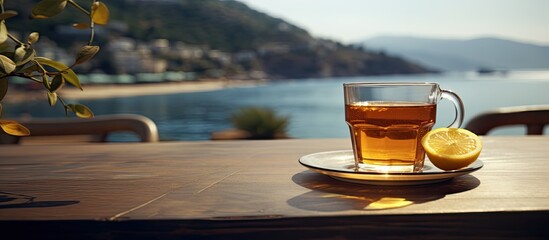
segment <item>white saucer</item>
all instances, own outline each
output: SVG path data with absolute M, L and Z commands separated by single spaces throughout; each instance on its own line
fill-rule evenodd
M 312 170 L 329 176 L 339 180 L 344 181 L 364 184 L 385 185 L 411 185 L 424 184 L 444 181 L 455 177 L 473 172 L 483 167 L 483 162 L 478 159 L 467 167 L 458 170 L 446 171 L 440 169 L 436 167 L 426 158 L 424 168 L 419 172 L 380 172 L 358 171 L 355 170 L 354 156 L 352 150 L 344 150 L 340 151 L 321 152 L 303 156 L 299 159 L 299 163 Z

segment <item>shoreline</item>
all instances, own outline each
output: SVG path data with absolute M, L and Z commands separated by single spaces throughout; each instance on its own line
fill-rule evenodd
M 143 96 L 188 93 L 214 91 L 228 88 L 256 86 L 264 84 L 269 80 L 226 80 L 208 79 L 189 82 L 171 82 L 153 83 L 131 84 L 110 84 L 84 85 L 82 90 L 72 87 L 65 87 L 58 92 L 59 96 L 66 100 L 88 100 L 93 99 L 116 98 Z M 17 102 L 42 99 L 47 100 L 45 89 L 30 91 L 10 89 L 4 99 L 7 102 Z

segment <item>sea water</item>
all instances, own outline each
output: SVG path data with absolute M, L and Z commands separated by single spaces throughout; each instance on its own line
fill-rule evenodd
M 100 99 L 77 101 L 90 107 L 96 115 L 120 113 L 132 113 L 145 115 L 150 118 L 157 124 L 161 140 L 208 140 L 213 132 L 233 128 L 230 119 L 232 114 L 242 107 L 265 107 L 273 109 L 281 116 L 288 116 L 291 120 L 287 131 L 292 138 L 346 138 L 350 136 L 344 118 L 343 83 L 367 81 L 372 82 L 400 81 L 413 82 L 438 82 L 442 88 L 451 90 L 459 94 L 465 105 L 465 124 L 478 113 L 500 107 L 523 105 L 549 104 L 549 71 L 513 71 L 506 74 L 480 75 L 472 72 L 416 75 L 404 75 L 288 80 L 274 81 L 267 84 L 251 87 L 238 87 L 206 92 Z M 64 117 L 64 111 L 61 105 L 50 108 L 45 98 L 44 100 L 18 103 L 4 103 L 4 118 L 11 118 L 29 114 L 35 117 Z M 450 124 L 454 117 L 453 105 L 448 100 L 441 100 L 438 105 L 436 127 L 444 127 Z M 490 133 L 498 135 L 511 135 L 524 134 L 524 129 L 516 128 L 506 128 Z M 133 136 L 121 135 L 113 135 L 114 140 L 128 140 Z

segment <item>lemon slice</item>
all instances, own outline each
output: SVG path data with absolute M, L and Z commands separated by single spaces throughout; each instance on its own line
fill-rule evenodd
M 437 167 L 443 170 L 454 170 L 466 167 L 475 161 L 480 154 L 482 147 L 481 139 L 475 134 L 465 129 L 457 128 L 439 128 L 428 132 L 422 139 L 422 145 L 431 162 Z

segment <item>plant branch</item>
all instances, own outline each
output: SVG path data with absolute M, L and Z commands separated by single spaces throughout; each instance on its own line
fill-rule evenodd
M 90 13 L 89 17 L 90 15 L 90 39 L 88 43 L 89 46 L 91 46 L 93 42 L 95 34 L 95 24 L 93 19 Z M 95 5 L 96 0 L 93 0 L 92 5 L 92 10 L 93 8 L 94 3 Z
M 81 6 L 77 3 L 72 0 L 69 0 L 68 3 L 70 4 L 88 16 L 89 16 L 90 20 L 90 38 L 87 44 L 91 46 L 93 42 L 95 34 L 94 27 L 94 23 L 91 15 L 92 13 L 88 11 Z M 96 2 L 95 0 L 94 0 L 92 4 Z
M 68 115 L 68 112 L 70 109 L 67 104 L 61 96 L 57 95 L 57 98 L 60 103 L 61 101 L 61 105 L 62 104 L 66 115 Z
M 8 37 L 18 44 L 20 45 L 24 45 L 24 43 L 19 40 L 9 33 L 8 32 Z
M 67 2 L 73 6 L 87 15 L 91 17 L 91 13 L 89 12 L 78 4 L 72 0 L 70 0 Z
M 67 105 L 66 103 L 61 96 L 57 95 L 58 100 L 61 102 L 64 107 L 68 106 Z
M 48 73 L 44 67 L 37 61 L 33 59 L 32 61 L 34 62 L 39 69 L 40 70 L 39 72 L 43 74 L 47 74 Z
M 91 46 L 93 42 L 95 34 L 95 29 L 93 19 L 92 20 L 90 16 L 90 38 L 88 42 L 88 46 Z
M 24 78 L 26 78 L 33 81 L 40 83 L 42 83 L 42 80 L 37 79 L 33 76 L 22 74 L 10 74 L 10 75 L 19 77 Z

